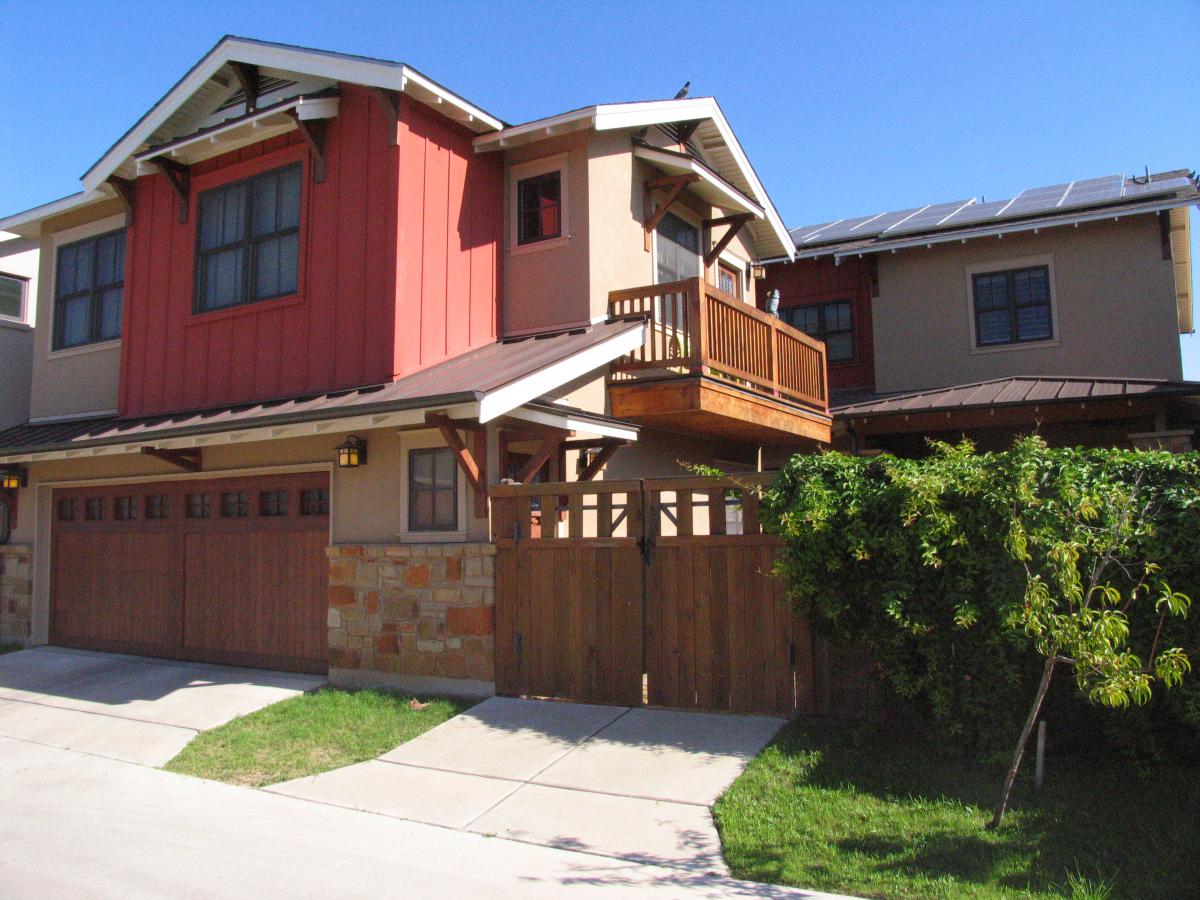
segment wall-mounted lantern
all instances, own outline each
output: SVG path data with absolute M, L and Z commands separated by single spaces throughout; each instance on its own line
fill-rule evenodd
M 27 486 L 27 470 L 19 466 L 11 466 L 0 470 L 0 489 L 9 490 L 16 490 Z
M 354 468 L 367 464 L 367 442 L 357 436 L 352 435 L 347 438 L 345 442 L 337 447 L 337 463 L 340 468 Z

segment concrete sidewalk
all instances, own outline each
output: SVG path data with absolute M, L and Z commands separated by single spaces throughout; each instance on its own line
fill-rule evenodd
M 660 867 L 490 838 L 193 778 L 95 756 L 0 737 L 0 881 L 7 896 L 29 898 L 80 896 L 134 900 L 172 896 L 203 898 L 297 897 L 306 898 L 446 897 L 539 898 L 578 896 L 690 898 L 816 898 L 828 895 L 735 880 L 674 867 Z
M 493 698 L 375 760 L 266 788 L 274 793 L 467 831 L 653 865 L 680 867 L 693 872 L 726 874 L 727 870 L 709 807 L 783 724 L 773 718 L 592 706 L 569 703 Z
M 49 647 L 41 647 L 0 655 L 0 735 L 147 765 L 161 766 L 177 754 L 197 733 L 324 684 L 321 676 L 163 660 Z

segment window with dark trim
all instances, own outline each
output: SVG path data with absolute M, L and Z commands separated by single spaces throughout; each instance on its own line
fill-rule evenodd
M 559 237 L 562 233 L 561 210 L 561 172 L 555 171 L 517 181 L 517 245 L 527 244 Z
M 995 272 L 974 274 L 972 280 L 976 344 L 978 348 L 1053 339 L 1053 323 L 1048 266 L 1043 265 Z
M 741 289 L 741 274 L 739 270 L 722 262 L 718 262 L 717 279 L 717 287 L 720 291 L 740 299 L 742 294 Z
M 302 167 L 295 164 L 200 193 L 197 233 L 195 312 L 204 312 L 292 294 L 297 291 L 298 255 Z
M 58 521 L 75 521 L 75 501 L 72 499 L 61 499 L 58 504 Z
M 211 497 L 207 494 L 188 494 L 186 498 L 186 509 L 185 514 L 187 518 L 209 518 L 211 514 Z
M 323 515 L 329 513 L 329 495 L 327 489 L 321 488 L 319 489 L 305 489 L 301 491 L 300 497 L 301 502 L 300 511 L 301 516 Z
M 99 521 L 104 519 L 104 503 L 103 498 L 95 497 L 86 499 L 84 509 L 86 521 Z
M 135 498 L 131 496 L 120 496 L 115 498 L 114 503 L 114 519 L 124 521 L 133 520 L 135 517 Z
M 457 466 L 452 451 L 448 448 L 413 449 L 409 453 L 409 531 L 455 531 L 458 527 L 458 497 Z
M 24 322 L 26 313 L 26 294 L 29 280 L 23 277 L 0 273 L 0 319 L 9 319 Z
M 259 515 L 265 517 L 283 517 L 288 515 L 288 493 L 285 489 L 278 491 L 262 491 L 259 495 Z
M 222 494 L 221 505 L 221 516 L 227 518 L 249 517 L 249 504 L 248 493 L 244 491 L 237 492 L 226 492 Z
M 169 510 L 168 499 L 167 495 L 148 495 L 145 499 L 145 518 L 149 520 L 164 519 L 168 517 Z
M 789 324 L 826 344 L 827 361 L 832 362 L 844 362 L 853 360 L 855 356 L 854 348 L 852 302 L 847 300 L 815 304 L 785 307 L 780 310 L 780 317 Z
M 121 336 L 125 243 L 125 230 L 119 230 L 58 247 L 56 264 L 54 328 L 52 347 L 56 350 L 117 339 Z

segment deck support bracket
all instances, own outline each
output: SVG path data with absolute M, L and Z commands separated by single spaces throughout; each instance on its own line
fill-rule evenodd
M 202 450 L 198 449 L 176 450 L 144 446 L 139 449 L 141 453 L 161 460 L 189 472 L 200 472 L 202 465 Z
M 652 234 L 663 217 L 687 185 L 700 180 L 700 175 L 693 173 L 655 179 L 645 183 L 645 191 L 644 208 L 647 214 L 645 226 L 644 246 L 645 252 L 650 252 L 652 245 Z M 651 192 L 662 189 L 668 192 L 660 205 L 651 213 L 654 203 Z
M 245 111 L 248 114 L 256 111 L 259 97 L 259 80 L 260 74 L 258 66 L 240 62 L 229 62 L 246 96 Z
M 487 436 L 485 427 L 476 423 L 467 424 L 459 420 L 453 420 L 443 414 L 431 414 L 426 415 L 426 423 L 437 427 L 447 445 L 454 453 L 456 462 L 472 489 L 474 497 L 474 513 L 476 518 L 485 518 L 487 514 L 487 482 L 486 459 Z M 474 450 L 468 448 L 459 433 L 459 428 L 466 428 L 474 433 Z
M 382 88 L 374 88 L 373 92 L 378 101 L 389 124 L 389 146 L 398 146 L 398 124 L 400 120 L 400 110 L 401 106 L 399 92 Z
M 563 441 L 562 435 L 548 434 L 543 437 L 540 446 L 532 455 L 525 467 L 518 476 L 517 481 L 523 484 L 529 482 L 541 468 L 558 450 Z
M 326 160 L 325 156 L 326 136 L 326 123 L 324 119 L 306 120 L 302 119 L 296 109 L 288 110 L 288 115 L 293 119 L 309 150 L 313 165 L 313 181 L 317 184 L 326 180 Z
M 717 218 L 704 220 L 703 226 L 711 231 L 712 228 L 722 225 L 729 225 L 728 229 L 718 242 L 705 254 L 704 260 L 706 269 L 714 264 L 721 254 L 737 235 L 745 224 L 755 218 L 754 213 L 740 213 Z
M 113 175 L 106 180 L 121 200 L 125 209 L 125 222 L 127 228 L 134 224 L 135 198 L 135 181 Z
M 180 224 L 186 223 L 188 216 L 188 212 L 190 189 L 190 168 L 174 160 L 161 156 L 152 158 L 151 162 L 157 166 L 164 175 L 179 199 L 178 220 Z
M 629 441 L 611 438 L 591 444 L 599 449 L 597 455 L 593 458 L 579 475 L 577 480 L 581 482 L 592 481 L 608 463 L 617 450 L 630 445 Z

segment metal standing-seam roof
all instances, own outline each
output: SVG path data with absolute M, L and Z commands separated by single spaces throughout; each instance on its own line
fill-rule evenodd
M 875 416 L 945 412 L 1026 404 L 1043 404 L 1100 399 L 1139 399 L 1164 396 L 1200 396 L 1200 382 L 1132 379 L 1041 376 L 1037 377 L 1013 377 L 890 396 L 838 406 L 830 411 L 838 418 L 863 418 Z
M 361 388 L 196 411 L 133 418 L 103 417 L 65 422 L 23 424 L 0 432 L 0 456 L 126 443 L 396 411 L 486 401 L 488 397 L 593 350 L 615 358 L 628 350 L 623 339 L 641 341 L 642 321 L 599 323 L 583 329 L 495 342 L 392 382 Z M 594 421 L 619 422 L 606 416 L 555 405 L 551 409 L 568 410 Z M 524 397 L 511 405 L 539 405 L 533 397 Z M 619 423 L 635 431 L 637 426 Z

